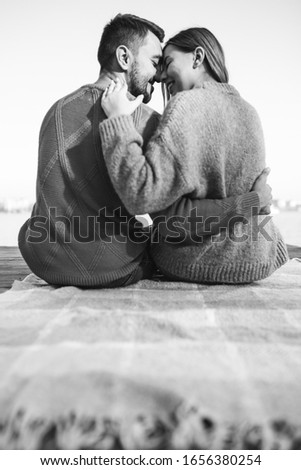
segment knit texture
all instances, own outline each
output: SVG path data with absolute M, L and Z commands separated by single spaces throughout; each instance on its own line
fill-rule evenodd
M 194 199 L 184 196 L 166 209 L 152 214 L 154 224 L 159 230 L 159 235 L 170 242 L 174 243 L 189 244 L 198 244 L 206 236 L 219 234 L 224 228 L 229 226 L 234 221 L 244 221 L 253 215 L 257 215 L 260 209 L 260 202 L 258 192 L 252 191 L 239 196 L 220 199 Z M 153 234 L 152 238 L 154 244 L 155 238 Z
M 121 116 L 103 121 L 100 125 L 100 131 L 104 156 L 112 182 L 128 210 L 134 213 L 142 213 L 165 209 L 181 197 L 220 199 L 249 192 L 254 182 L 265 166 L 264 138 L 260 121 L 255 109 L 242 98 L 232 85 L 207 82 L 200 88 L 179 93 L 168 104 L 158 129 L 144 152 L 142 146 L 143 140 L 136 130 L 131 116 Z M 184 246 L 180 243 L 167 243 L 165 238 L 154 244 L 152 254 L 157 265 L 165 274 L 174 279 L 199 282 L 242 283 L 255 281 L 268 276 L 288 260 L 285 244 L 273 221 L 256 215 L 251 217 L 248 224 L 239 223 L 221 232 L 214 238 L 207 236 L 199 243 L 192 246 Z
M 142 241 L 134 227 L 134 222 L 113 188 L 103 158 L 98 128 L 99 122 L 105 118 L 99 100 L 103 90 L 93 85 L 86 85 L 55 103 L 46 115 L 40 131 L 36 202 L 33 208 L 31 218 L 22 227 L 19 234 L 19 248 L 26 262 L 34 273 L 51 284 L 93 287 L 106 286 L 117 280 L 133 275 L 133 280 L 145 253 L 147 241 Z M 133 121 L 139 133 L 146 141 L 150 138 L 158 124 L 158 114 L 142 104 L 133 115 Z

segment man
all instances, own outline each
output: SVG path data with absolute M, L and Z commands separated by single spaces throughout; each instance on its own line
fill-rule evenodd
M 33 272 L 51 284 L 87 287 L 112 287 L 128 285 L 152 274 L 153 266 L 147 254 L 148 239 L 138 226 L 135 217 L 127 211 L 112 185 L 103 158 L 98 125 L 105 118 L 100 105 L 100 98 L 112 79 L 119 78 L 126 81 L 130 93 L 134 96 L 143 95 L 144 104 L 150 101 L 161 57 L 161 43 L 164 38 L 164 32 L 160 27 L 151 22 L 133 15 L 117 15 L 104 29 L 98 51 L 98 58 L 101 68 L 99 78 L 94 84 L 84 86 L 55 103 L 47 113 L 41 127 L 39 142 L 39 157 L 37 183 L 37 199 L 30 219 L 21 227 L 19 235 L 19 248 L 25 260 Z M 157 127 L 159 115 L 142 103 L 132 115 L 138 131 L 146 143 Z M 254 192 L 253 204 L 264 207 L 271 198 L 263 177 L 254 189 L 261 192 L 261 198 Z M 212 216 L 221 215 L 221 206 L 211 201 L 200 201 L 200 207 L 206 209 Z M 227 207 L 236 208 L 239 214 L 244 205 L 240 196 L 239 203 L 232 197 Z

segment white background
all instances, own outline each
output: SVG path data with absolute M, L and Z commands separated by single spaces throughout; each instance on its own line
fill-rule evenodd
M 35 185 L 37 162 L 38 134 L 42 120 L 48 109 L 56 100 L 85 84 L 96 81 L 99 71 L 97 59 L 97 50 L 103 27 L 117 13 L 133 13 L 158 23 L 166 32 L 166 39 L 180 30 L 192 26 L 203 26 L 212 30 L 224 48 L 230 76 L 230 83 L 236 87 L 244 98 L 256 107 L 261 118 L 266 139 L 267 163 L 272 169 L 270 180 L 275 198 L 301 200 L 300 165 L 301 131 L 301 52 L 301 0 L 186 0 L 181 2 L 157 0 L 147 2 L 112 0 L 10 0 L 2 2 L 0 19 L 1 49 L 1 104 L 0 108 L 1 142 L 0 200 L 4 198 L 26 198 L 33 201 L 35 197 Z M 162 111 L 160 88 L 158 84 L 151 104 L 157 111 Z

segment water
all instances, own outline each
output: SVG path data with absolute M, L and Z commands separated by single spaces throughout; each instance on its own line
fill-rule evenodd
M 30 213 L 25 212 L 21 213 L 0 213 L 0 246 L 17 246 L 18 233 L 21 226 L 30 216 Z M 277 225 L 281 232 L 286 243 L 289 244 L 301 246 L 301 212 L 285 212 L 285 211 L 273 216 L 275 224 Z
M 286 243 L 293 245 L 301 246 L 301 212 L 293 211 L 283 211 L 273 216 L 274 222 L 280 230 L 283 237 Z
M 23 224 L 30 216 L 30 212 L 12 213 L 6 213 L 0 212 L 0 246 L 18 246 L 18 233 L 20 228 Z

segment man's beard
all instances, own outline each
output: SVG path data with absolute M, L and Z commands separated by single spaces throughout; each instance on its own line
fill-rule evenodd
M 141 94 L 144 96 L 143 102 L 146 103 L 150 102 L 152 92 L 148 92 L 148 90 L 147 90 L 150 79 L 140 74 L 136 63 L 134 63 L 129 73 L 129 81 L 128 85 L 129 91 L 135 97 Z

